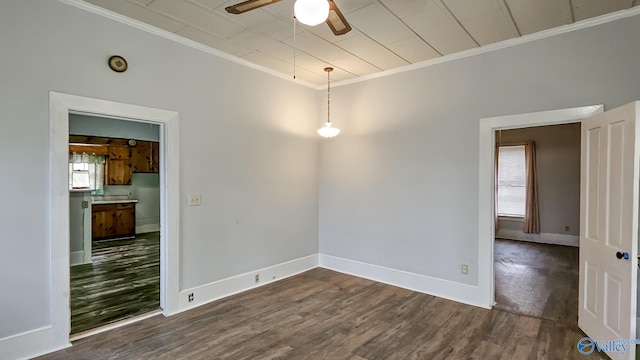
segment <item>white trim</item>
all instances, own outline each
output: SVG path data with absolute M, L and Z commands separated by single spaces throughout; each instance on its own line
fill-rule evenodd
M 317 253 L 309 256 L 237 275 L 192 288 L 180 291 L 179 302 L 179 311 L 181 312 L 236 294 L 286 278 L 312 269 L 318 267 L 319 262 Z M 188 298 L 189 293 L 194 293 L 194 300 L 189 303 Z M 259 275 L 261 281 L 254 283 L 255 275 Z
M 51 352 L 60 350 L 71 346 L 69 342 L 54 347 L 34 346 L 36 344 L 49 344 L 53 342 L 54 332 L 51 326 L 44 327 L 35 329 L 13 335 L 0 339 L 0 359 L 31 359 Z
M 479 175 L 478 242 L 478 281 L 480 297 L 476 300 L 486 307 L 490 307 L 495 303 L 494 272 L 493 266 L 494 256 L 493 250 L 495 235 L 494 204 L 494 159 L 495 141 L 494 132 L 498 129 L 518 128 L 538 126 L 582 121 L 583 119 L 604 111 L 604 105 L 593 105 L 580 107 L 521 114 L 501 116 L 480 119 L 479 134 Z
M 177 112 L 66 94 L 50 91 L 50 192 L 49 205 L 51 286 L 50 301 L 50 336 L 40 341 L 29 341 L 17 357 L 36 352 L 47 352 L 64 347 L 69 345 L 70 321 L 69 294 L 70 285 L 69 270 L 69 202 L 67 161 L 68 163 L 68 118 L 70 112 L 83 112 L 105 116 L 116 116 L 134 121 L 141 120 L 160 124 L 161 145 L 160 151 L 161 225 L 162 229 L 161 244 L 161 305 L 165 315 L 173 314 L 177 308 L 179 288 L 179 218 L 180 214 L 178 125 L 179 117 Z M 0 349 L 4 346 L 0 341 Z
M 265 73 L 310 88 L 318 90 L 324 89 L 324 87 L 304 81 L 260 65 L 251 62 L 242 58 L 229 54 L 217 49 L 153 26 L 125 16 L 107 9 L 89 3 L 82 0 L 58 0 L 61 2 L 81 9 L 89 12 L 124 24 L 146 32 L 198 50 L 221 58 Z
M 496 238 L 521 241 L 550 244 L 579 247 L 579 236 L 574 235 L 549 233 L 531 234 L 525 233 L 521 230 L 500 228 L 496 233 Z
M 419 292 L 467 304 L 486 308 L 490 308 L 490 306 L 479 301 L 479 289 L 477 286 L 450 281 L 419 274 L 380 266 L 328 255 L 320 254 L 319 257 L 321 267 L 347 274 Z
M 91 336 L 115 329 L 135 323 L 162 314 L 162 310 L 158 309 L 130 318 L 113 323 L 105 325 L 95 329 L 91 329 L 78 334 L 75 334 L 70 337 L 71 341 L 75 341 Z
M 85 263 L 84 254 L 85 256 L 85 252 L 86 251 L 83 250 L 79 251 L 75 251 L 70 253 L 70 263 L 73 267 L 73 265 L 77 265 Z
M 466 50 L 389 70 L 338 82 L 332 83 L 332 86 L 342 86 L 401 73 L 490 52 L 542 39 L 591 27 L 640 14 L 640 6 L 627 9 L 587 19 L 570 24 L 506 40 L 476 48 Z M 81 0 L 58 0 L 61 2 L 127 25 L 135 28 L 190 47 L 277 77 L 317 90 L 323 90 L 325 85 L 317 85 L 303 81 L 265 67 L 261 66 L 238 57 L 200 43 L 185 38 L 170 32 L 130 18 L 123 15 L 89 3 Z

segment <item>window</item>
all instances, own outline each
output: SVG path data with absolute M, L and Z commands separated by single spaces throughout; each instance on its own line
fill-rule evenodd
M 69 190 L 84 191 L 94 191 L 102 189 L 104 182 L 104 156 L 98 155 L 89 155 L 86 153 L 79 154 L 74 152 L 69 156 Z
M 524 217 L 526 204 L 526 176 L 525 153 L 525 145 L 519 146 L 500 146 L 498 149 L 498 216 Z

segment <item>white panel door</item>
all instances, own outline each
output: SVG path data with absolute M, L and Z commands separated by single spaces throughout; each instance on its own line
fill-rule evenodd
M 636 119 L 639 101 L 606 112 L 585 120 L 582 125 L 581 182 L 581 207 L 579 297 L 578 324 L 591 340 L 582 341 L 582 350 L 598 352 L 600 346 L 613 359 L 635 359 L 635 346 L 628 341 L 636 338 L 636 312 L 638 216 L 639 153 L 636 141 Z

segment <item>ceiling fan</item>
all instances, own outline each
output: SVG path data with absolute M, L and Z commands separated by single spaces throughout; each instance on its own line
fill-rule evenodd
M 341 12 L 333 0 L 326 0 L 329 6 L 328 15 L 325 22 L 335 35 L 342 35 L 348 33 L 352 29 Z M 282 0 L 248 0 L 226 7 L 225 9 L 228 13 L 235 14 L 239 14 L 281 1 Z M 297 3 L 302 0 L 296 0 L 296 14 L 297 12 Z M 304 23 L 297 15 L 300 21 Z

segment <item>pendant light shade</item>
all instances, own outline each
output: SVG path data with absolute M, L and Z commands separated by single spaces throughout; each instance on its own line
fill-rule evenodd
M 329 14 L 330 6 L 328 0 L 296 0 L 294 7 L 294 13 L 297 20 L 306 25 L 313 26 L 317 25 L 327 20 Z
M 331 67 L 327 67 L 323 70 L 328 73 L 327 74 L 328 87 L 327 88 L 327 121 L 323 127 L 317 130 L 317 133 L 321 136 L 327 138 L 331 138 L 336 136 L 340 133 L 340 129 L 333 127 L 330 119 L 330 73 L 334 69 Z
M 321 128 L 317 130 L 317 133 L 321 136 L 327 138 L 331 138 L 336 136 L 340 133 L 340 129 L 333 127 L 332 128 L 332 123 L 328 122 L 326 122 L 324 127 Z

